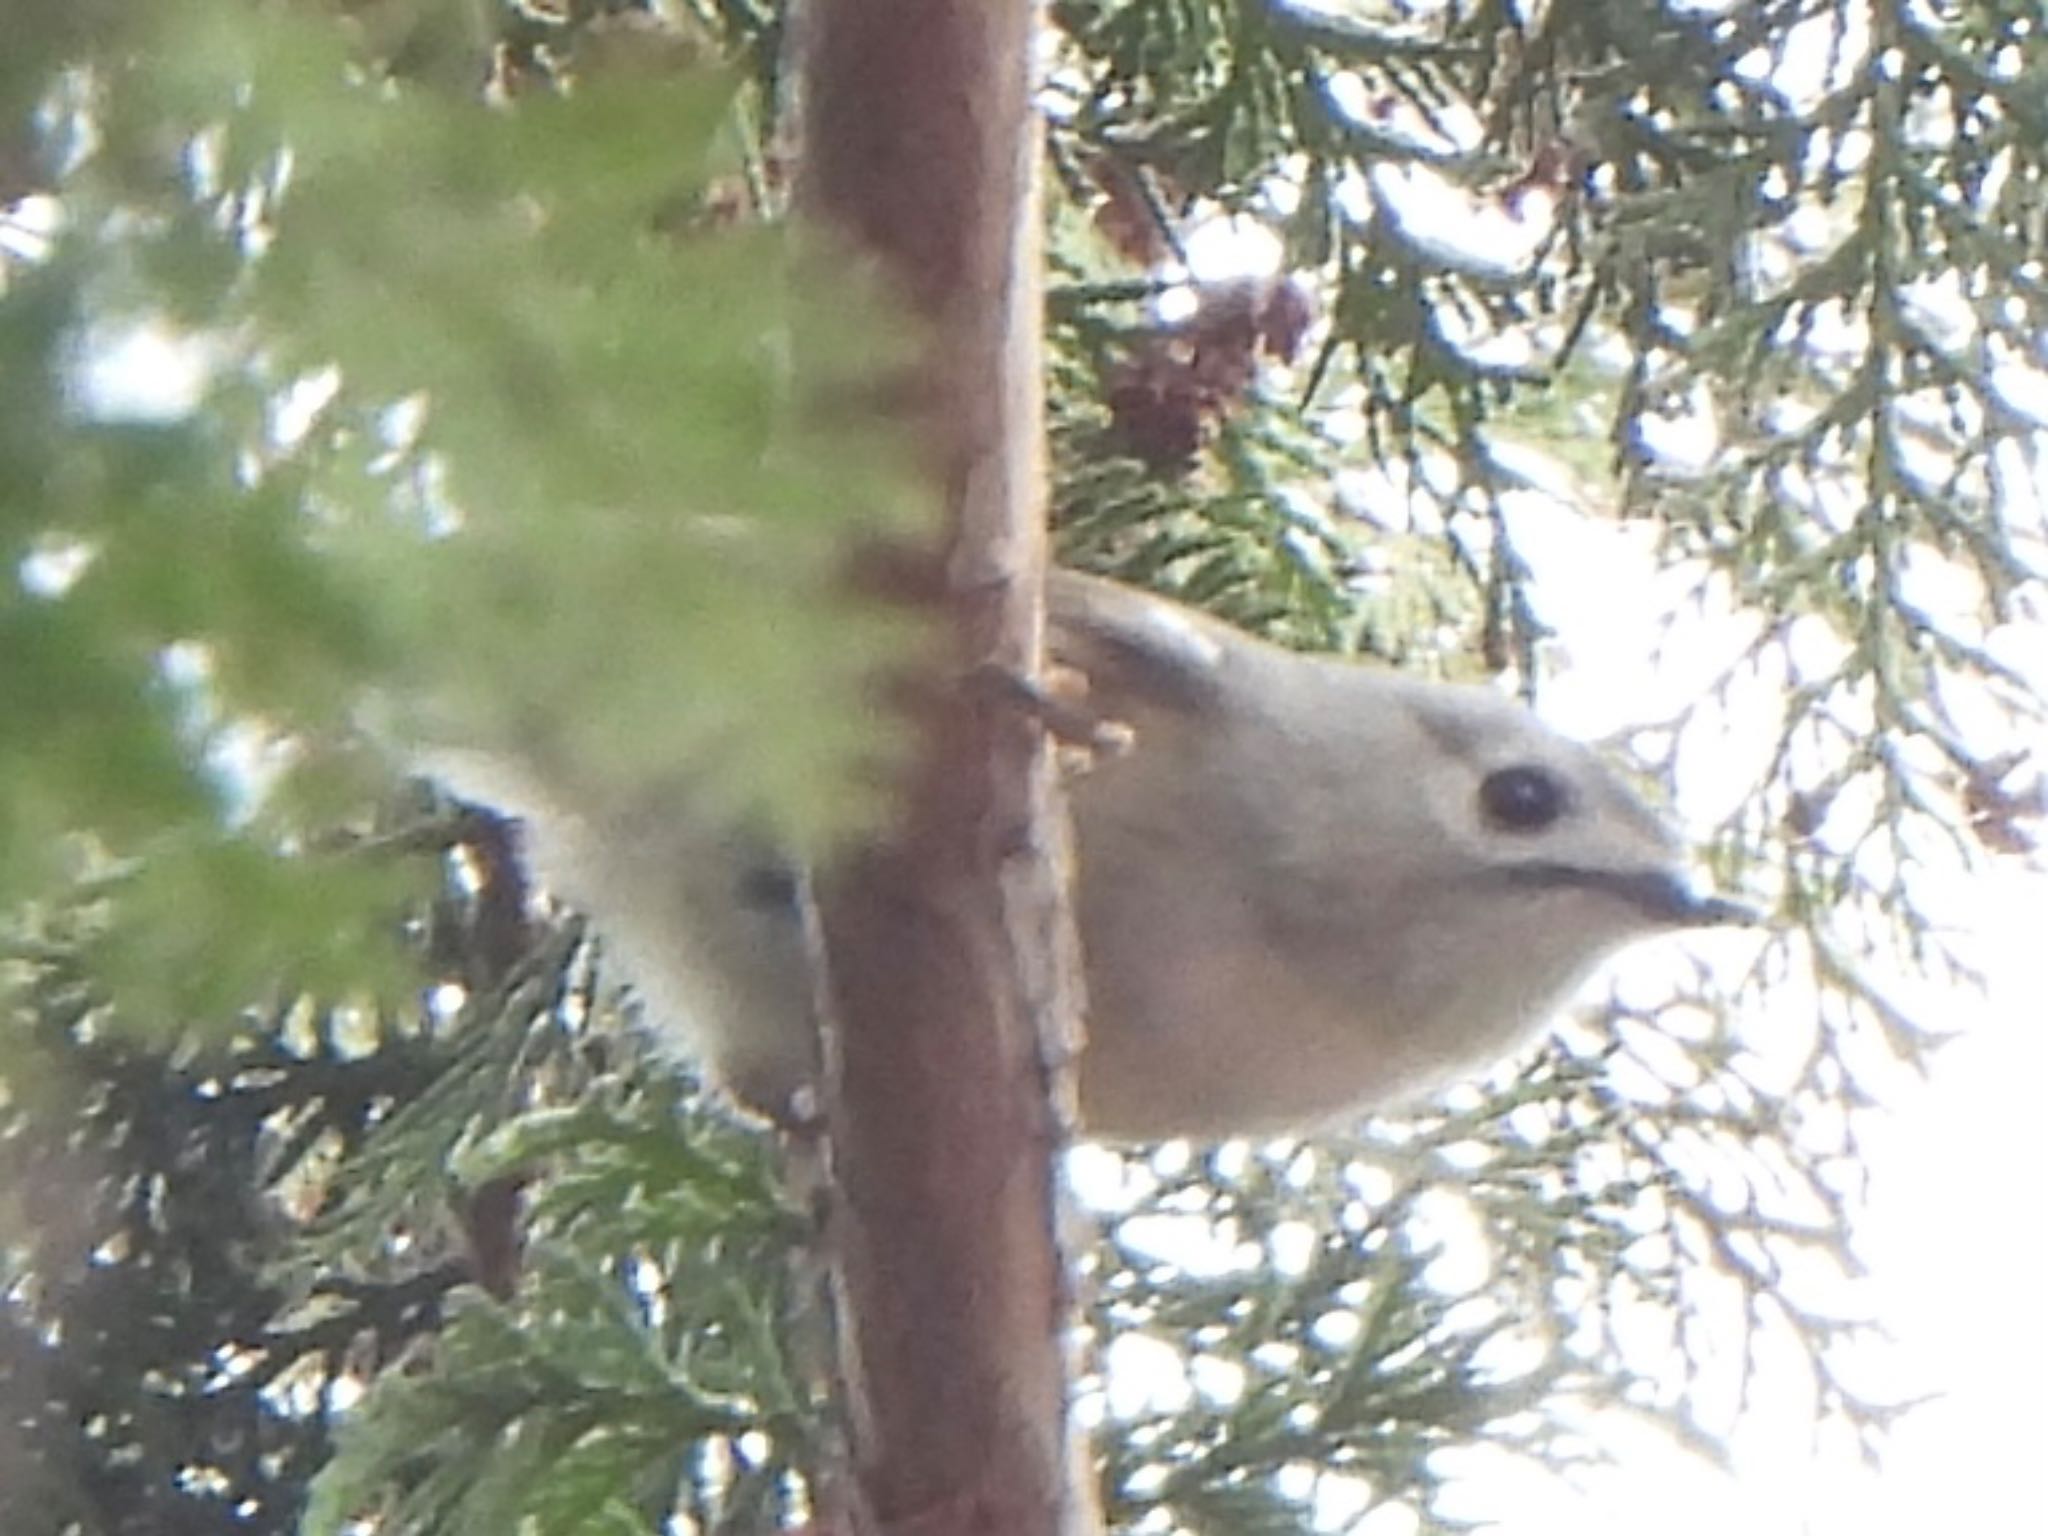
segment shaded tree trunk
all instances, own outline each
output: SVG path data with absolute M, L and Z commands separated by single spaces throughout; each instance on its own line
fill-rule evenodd
M 806 16 L 803 197 L 807 207 L 876 258 L 928 328 L 906 393 L 946 507 L 936 544 L 866 562 L 860 577 L 895 601 L 931 608 L 944 641 L 930 672 L 902 690 L 919 742 L 894 835 L 825 882 L 819 906 L 833 996 L 827 1098 L 837 1196 L 833 1227 L 859 1526 L 904 1536 L 1011 1536 L 1083 1529 L 1067 1478 L 1062 1341 L 1065 1295 L 1054 1237 L 1052 1159 L 1060 1129 L 1049 1106 L 1042 1048 L 1072 1015 L 1070 948 L 1060 892 L 1062 859 L 1047 758 L 1035 723 L 972 678 L 1034 671 L 1040 647 L 1043 538 L 1035 128 L 1030 96 L 1034 8 L 975 0 L 817 0 Z

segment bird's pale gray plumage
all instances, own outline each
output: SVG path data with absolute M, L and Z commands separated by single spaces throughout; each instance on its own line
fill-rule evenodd
M 1635 936 L 1732 913 L 1689 894 L 1679 840 L 1602 760 L 1494 690 L 1427 682 L 1351 659 L 1294 653 L 1115 583 L 1062 573 L 1048 589 L 1056 652 L 1090 678 L 1092 707 L 1133 725 L 1135 747 L 1073 784 L 1079 864 L 1077 902 L 1091 1012 L 1080 1081 L 1084 1120 L 1123 1136 L 1214 1135 L 1290 1130 L 1413 1098 L 1503 1054 L 1536 1030 L 1603 955 Z
M 1069 781 L 1077 847 L 1076 905 L 1090 1009 L 1078 1075 L 1085 1128 L 1118 1139 L 1294 1131 L 1414 1097 L 1497 1058 L 1537 1031 L 1602 955 L 1642 934 L 1736 916 L 1736 908 L 1693 895 L 1677 837 L 1600 758 L 1493 690 L 1426 682 L 1355 660 L 1288 652 L 1186 608 L 1103 579 L 1056 571 L 1047 586 L 1053 657 L 1087 676 L 1091 711 L 1130 727 L 1134 744 Z M 648 1002 L 741 1098 L 773 1111 L 810 1077 L 815 1053 L 805 966 L 787 880 L 767 852 L 706 821 L 673 790 L 611 805 L 505 753 L 433 751 L 425 763 L 459 792 L 525 818 L 540 875 L 609 934 Z

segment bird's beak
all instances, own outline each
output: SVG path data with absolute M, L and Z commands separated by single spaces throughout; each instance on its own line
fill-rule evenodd
M 1619 898 L 1660 926 L 1685 927 L 1756 925 L 1764 921 L 1759 913 L 1744 904 L 1698 891 L 1682 874 L 1666 869 L 1625 872 L 1545 863 L 1519 866 L 1509 876 L 1521 884 L 1555 887 L 1565 886 L 1601 891 Z
M 1623 876 L 1617 884 L 1643 910 L 1658 921 L 1678 927 L 1747 926 L 1759 924 L 1763 918 L 1756 910 L 1741 903 L 1699 891 L 1684 876 L 1660 870 L 1637 876 Z

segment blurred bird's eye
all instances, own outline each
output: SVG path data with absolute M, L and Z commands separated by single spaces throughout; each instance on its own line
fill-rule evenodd
M 1523 833 L 1543 830 L 1554 824 L 1567 808 L 1568 796 L 1565 787 L 1547 769 L 1530 765 L 1516 765 L 1491 772 L 1481 783 L 1479 795 L 1481 809 L 1487 823 L 1498 830 Z
M 737 895 L 740 904 L 751 911 L 779 912 L 794 909 L 799 900 L 800 884 L 797 869 L 783 861 L 763 859 L 749 865 L 739 876 Z

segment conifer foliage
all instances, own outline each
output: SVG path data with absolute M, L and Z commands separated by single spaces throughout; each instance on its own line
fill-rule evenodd
M 885 305 L 787 227 L 794 135 L 786 15 L 764 4 L 429 0 L 332 4 L 17 2 L 0 62 L 0 510 L 17 580 L 0 598 L 0 925 L 10 1006 L 0 1061 L 0 1527 L 13 1536 L 258 1532 L 584 1536 L 834 1528 L 846 1511 L 812 1203 L 788 1184 L 776 1144 L 651 1051 L 608 982 L 602 946 L 525 882 L 514 827 L 403 787 L 388 765 L 391 713 L 478 733 L 535 731 L 628 784 L 693 766 L 710 801 L 808 851 L 866 824 L 889 739 L 857 702 L 915 639 L 832 592 L 845 549 L 926 515 L 871 380 L 902 344 Z M 1049 454 L 1064 558 L 1182 594 L 1294 645 L 1355 648 L 1438 673 L 1498 676 L 1539 700 L 1555 663 L 1536 501 L 1634 543 L 1674 598 L 1732 637 L 1702 686 L 1630 737 L 1646 775 L 1683 776 L 1702 739 L 1765 720 L 1705 852 L 1775 923 L 1736 963 L 1697 964 L 1567 1026 L 1547 1051 L 1439 1104 L 1318 1141 L 1078 1156 L 1091 1238 L 1075 1254 L 1101 1505 L 1113 1528 L 1298 1533 L 1396 1505 L 1422 1530 L 1454 1526 L 1444 1450 L 1582 1460 L 1601 1406 L 1647 1414 L 1710 1451 L 1731 1393 L 1792 1351 L 1813 1402 L 1875 1447 L 1897 1406 L 1850 1385 L 1861 1115 L 1958 1015 L 1933 1008 L 1973 967 L 1921 877 L 2039 855 L 2048 399 L 2048 38 L 2021 0 L 1860 6 L 1069 0 L 1047 14 Z M 1743 1020 L 1797 1020 L 1799 1049 L 1760 1050 Z M 827 400 L 791 401 L 790 335 Z

